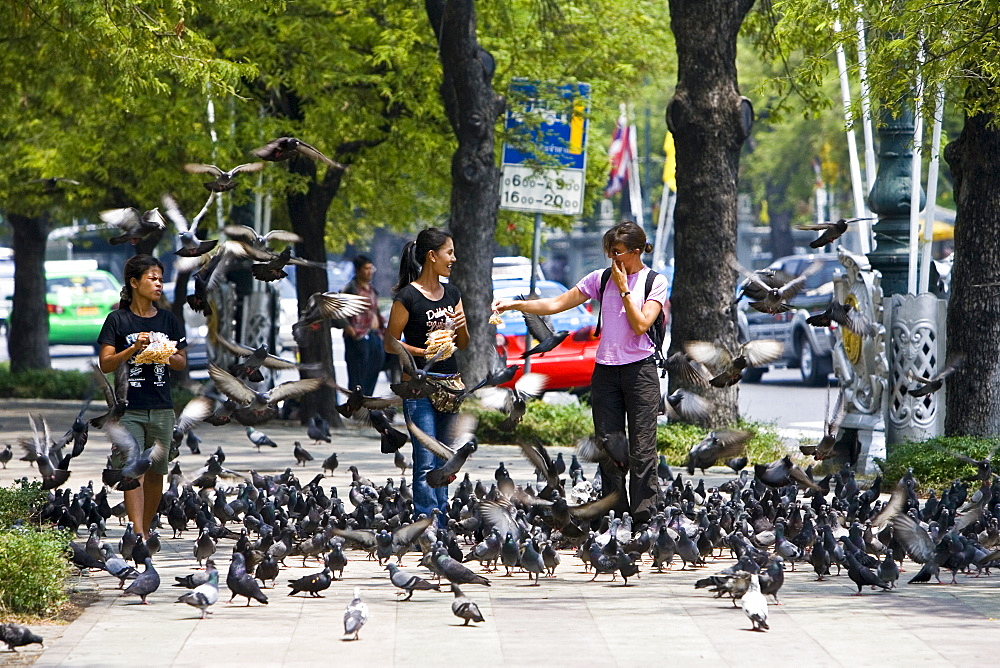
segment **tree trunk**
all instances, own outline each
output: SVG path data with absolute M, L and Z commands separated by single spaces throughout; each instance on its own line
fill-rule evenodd
M 488 369 L 493 341 L 488 323 L 492 293 L 492 254 L 499 202 L 500 171 L 494 153 L 496 119 L 504 112 L 505 100 L 492 89 L 493 59 L 477 42 L 475 4 L 473 0 L 426 0 L 426 11 L 438 41 L 443 77 L 440 93 L 447 116 L 458 141 L 458 147 L 453 156 L 450 229 L 454 238 L 458 261 L 453 270 L 452 279 L 462 292 L 470 337 L 470 345 L 459 358 L 460 368 L 467 382 L 484 376 Z
M 11 223 L 15 266 L 14 273 L 14 291 L 8 331 L 8 351 L 11 372 L 51 368 L 48 340 L 49 336 L 48 312 L 46 302 L 46 284 L 44 264 L 49 224 L 47 214 L 36 217 L 27 217 L 15 214 L 7 214 L 7 220 Z
M 770 236 L 772 255 L 773 260 L 793 254 L 794 250 L 794 243 L 791 230 L 792 209 L 787 197 L 787 190 L 788 180 L 778 184 L 767 184 L 766 189 L 770 218 Z
M 996 120 L 992 113 L 966 117 L 964 126 L 958 138 L 946 146 L 945 155 L 953 173 L 956 214 L 954 237 L 955 249 L 947 322 L 947 346 L 949 359 L 958 353 L 965 356 L 964 366 L 948 379 L 947 388 L 945 433 L 950 436 L 963 435 L 995 438 L 1000 431 L 1000 303 L 995 287 L 981 288 L 977 284 L 994 283 L 1000 278 L 1000 236 L 996 233 L 1000 222 L 1000 175 L 996 168 L 1000 155 L 1000 129 L 992 125 Z
M 307 191 L 290 193 L 287 199 L 289 214 L 293 231 L 303 239 L 295 246 L 297 257 L 326 264 L 325 232 L 327 211 L 339 188 L 343 171 L 329 166 L 321 182 L 316 179 L 316 166 L 314 161 L 294 156 L 289 163 L 290 171 L 311 177 Z M 329 321 L 322 321 L 306 331 L 302 337 L 296 337 L 300 349 L 300 361 L 304 363 L 319 363 L 323 371 L 335 380 L 332 356 L 332 341 Z M 305 425 L 317 412 L 335 428 L 344 426 L 340 415 L 336 410 L 336 391 L 331 387 L 324 387 L 302 397 L 299 418 Z M 298 266 L 296 272 L 296 291 L 301 312 L 312 293 L 329 291 L 327 272 Z M 303 377 L 317 375 L 310 372 L 302 372 Z
M 667 108 L 667 122 L 674 136 L 677 155 L 677 201 L 675 211 L 675 280 L 671 295 L 672 319 L 671 352 L 681 349 L 686 340 L 708 340 L 735 349 L 736 331 L 731 307 L 737 275 L 727 262 L 727 256 L 735 256 L 736 243 L 737 179 L 741 147 L 749 133 L 748 112 L 738 90 L 736 63 L 736 38 L 743 20 L 754 0 L 669 0 L 671 23 L 678 55 L 678 81 L 674 96 Z M 715 406 L 709 421 L 715 425 L 735 422 L 738 415 L 738 396 L 735 388 L 708 391 Z M 675 376 L 671 386 L 683 386 Z

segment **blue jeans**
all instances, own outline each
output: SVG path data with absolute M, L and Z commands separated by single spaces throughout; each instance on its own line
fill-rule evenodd
M 348 372 L 348 389 L 353 391 L 356 386 L 360 385 L 364 394 L 368 396 L 373 395 L 379 374 L 384 364 L 385 354 L 383 341 L 376 331 L 370 330 L 360 341 L 348 336 L 344 336 L 345 354 L 345 360 Z
M 446 506 L 448 498 L 448 487 L 432 488 L 426 482 L 427 473 L 445 463 L 419 443 L 411 432 L 413 481 L 412 490 L 416 517 L 422 514 L 430 515 L 435 507 L 443 513 L 438 519 L 438 523 L 443 529 L 447 524 Z M 425 433 L 443 442 L 450 444 L 450 434 L 453 422 L 458 414 L 440 412 L 433 407 L 429 399 L 404 400 L 404 413 L 408 420 L 413 423 Z

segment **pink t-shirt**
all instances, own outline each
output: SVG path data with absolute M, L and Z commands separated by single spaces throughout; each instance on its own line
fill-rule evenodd
M 596 356 L 596 363 L 607 365 L 623 365 L 643 360 L 653 354 L 654 348 L 651 340 L 648 335 L 636 335 L 629 324 L 622 299 L 619 290 L 610 276 L 604 292 L 601 308 L 601 337 Z M 641 309 L 644 296 L 646 276 L 650 269 L 644 266 L 639 272 L 627 276 L 627 286 L 631 293 L 628 297 Z M 578 282 L 576 286 L 587 298 L 597 299 L 600 291 L 601 277 L 605 269 L 599 269 L 590 273 Z M 649 296 L 649 300 L 658 301 L 662 307 L 667 298 L 667 279 L 662 275 L 656 275 Z

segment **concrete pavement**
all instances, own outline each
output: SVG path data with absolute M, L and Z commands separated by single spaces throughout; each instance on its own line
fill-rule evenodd
M 895 592 L 850 596 L 856 589 L 845 575 L 818 582 L 808 565 L 787 573 L 780 606 L 770 605 L 770 633 L 752 633 L 747 618 L 729 602 L 693 588 L 694 581 L 733 563 L 721 558 L 696 571 L 651 572 L 648 566 L 626 587 L 604 575 L 593 583 L 575 556 L 565 552 L 555 577 L 531 588 L 524 573 L 507 578 L 490 575 L 492 587 L 465 586 L 464 593 L 479 604 L 487 622 L 466 628 L 450 612 L 451 593 L 417 592 L 410 602 L 398 602 L 386 572 L 357 552 L 351 552 L 343 581 L 334 582 L 321 599 L 287 596 L 287 580 L 320 570 L 318 562 L 289 557 L 275 589 L 266 589 L 269 605 L 228 603 L 228 590 L 222 582 L 220 600 L 209 619 L 199 621 L 197 609 L 173 602 L 183 590 L 171 587 L 174 577 L 194 570 L 193 531 L 174 541 L 168 529 L 155 563 L 163 582 L 146 607 L 135 598 L 118 598 L 117 581 L 104 573 L 84 577 L 77 587 L 98 592 L 100 598 L 69 626 L 38 626 L 47 647 L 22 650 L 20 657 L 0 650 L 0 665 L 35 658 L 39 666 L 196 665 L 313 665 L 336 662 L 354 666 L 479 664 L 506 665 L 811 665 L 994 665 L 1000 648 L 1000 579 L 959 577 L 959 586 L 903 585 Z M 293 465 L 292 442 L 298 438 L 317 459 L 296 474 L 304 481 L 321 471 L 320 462 L 332 451 L 338 452 L 341 468 L 323 482 L 335 485 L 346 501 L 352 463 L 375 482 L 400 475 L 368 430 L 349 429 L 335 435 L 333 444 L 311 445 L 299 425 L 275 422 L 262 427 L 281 447 L 257 454 L 239 426 L 200 428 L 203 456 L 181 453 L 181 469 L 193 472 L 219 444 L 226 450 L 226 467 L 275 473 Z M 26 411 L 42 411 L 54 433 L 65 431 L 79 407 L 67 402 L 6 402 L 0 405 L 0 445 L 27 433 Z M 515 447 L 482 446 L 468 464 L 471 475 L 491 481 L 496 465 L 503 460 L 517 482 L 534 479 Z M 73 465 L 72 487 L 99 480 L 108 447 L 102 433 L 95 431 L 84 455 Z M 342 641 L 342 613 L 358 585 L 371 613 L 358 642 Z M 16 459 L 0 475 L 2 485 L 35 471 Z M 222 541 L 216 559 L 224 582 L 232 541 Z M 414 552 L 404 558 L 404 569 L 426 576 Z M 116 545 L 122 529 L 111 519 L 107 541 Z

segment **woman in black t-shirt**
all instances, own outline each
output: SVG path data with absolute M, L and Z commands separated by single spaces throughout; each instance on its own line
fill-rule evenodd
M 407 242 L 402 251 L 399 270 L 399 280 L 394 289 L 395 296 L 386 331 L 409 351 L 418 367 L 424 368 L 428 335 L 435 330 L 452 331 L 455 345 L 461 350 L 467 347 L 469 338 L 460 291 L 454 284 L 440 282 L 440 278 L 450 277 L 452 265 L 456 262 L 453 239 L 448 232 L 435 228 L 429 228 L 420 232 L 415 241 Z M 444 526 L 448 487 L 432 488 L 426 482 L 426 473 L 444 463 L 419 443 L 411 434 L 413 453 L 413 494 L 415 513 L 430 515 L 436 507 L 443 512 L 438 521 Z M 452 426 L 456 413 L 438 410 L 429 398 L 404 401 L 404 413 L 408 420 L 430 436 L 450 444 Z M 457 362 L 451 357 L 435 364 L 434 373 L 453 374 L 458 372 Z
M 167 473 L 169 460 L 177 456 L 172 444 L 173 425 L 175 421 L 167 367 L 180 371 L 187 366 L 185 328 L 170 311 L 154 306 L 162 294 L 163 266 L 156 258 L 148 255 L 135 255 L 127 261 L 124 268 L 124 281 L 119 308 L 108 315 L 98 338 L 100 346 L 99 365 L 103 373 L 113 372 L 122 364 L 129 364 L 128 406 L 120 422 L 135 438 L 140 448 L 149 449 L 159 442 L 168 449 L 164 457 L 154 456 L 151 468 L 140 477 L 140 487 L 123 492 L 126 510 L 135 530 L 147 536 L 162 495 L 164 477 Z M 149 345 L 153 332 L 161 333 L 175 343 L 178 351 L 170 356 L 166 364 L 155 363 L 135 364 L 130 360 Z M 123 465 L 112 456 L 112 465 Z

